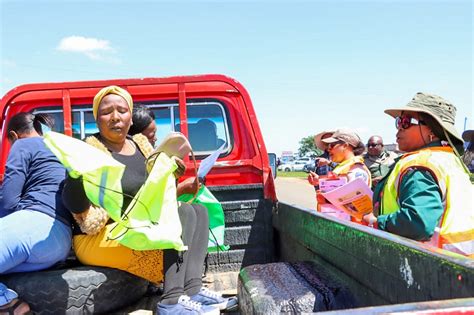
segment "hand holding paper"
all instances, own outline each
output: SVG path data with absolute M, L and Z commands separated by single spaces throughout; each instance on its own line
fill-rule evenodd
M 372 212 L 373 209 L 372 204 L 372 199 L 373 193 L 370 188 L 363 179 L 358 178 L 334 189 L 322 194 L 330 203 L 354 217 L 360 219 L 365 215 Z

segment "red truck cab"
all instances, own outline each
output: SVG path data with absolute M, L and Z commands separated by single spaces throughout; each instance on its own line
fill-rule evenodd
M 92 101 L 95 94 L 102 88 L 109 85 L 118 85 L 129 91 L 135 103 L 145 105 L 152 109 L 155 115 L 158 128 L 157 135 L 158 141 L 171 131 L 180 131 L 188 137 L 199 160 L 211 153 L 225 143 L 224 151 L 206 180 L 207 186 L 251 184 L 264 184 L 264 196 L 276 200 L 274 187 L 265 146 L 250 98 L 246 90 L 237 80 L 221 75 L 197 75 L 162 78 L 153 78 L 30 84 L 19 86 L 10 91 L 1 99 L 0 106 L 0 182 L 3 178 L 5 165 L 9 150 L 9 144 L 6 140 L 6 124 L 11 117 L 20 112 L 48 113 L 54 116 L 56 124 L 54 130 L 78 138 L 82 138 L 97 131 L 92 114 Z M 188 175 L 192 174 L 192 169 L 188 168 Z

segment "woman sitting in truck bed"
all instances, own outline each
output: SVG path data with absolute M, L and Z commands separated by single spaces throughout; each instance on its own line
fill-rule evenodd
M 428 242 L 432 245 L 474 258 L 474 214 L 473 187 L 470 182 L 468 172 L 457 151 L 462 151 L 463 142 L 454 127 L 456 107 L 439 96 L 421 93 L 417 93 L 413 99 L 403 108 L 385 110 L 386 113 L 396 118 L 397 140 L 400 150 L 407 152 L 396 160 L 395 164 L 391 166 L 390 171 L 377 185 L 374 192 L 374 213 L 363 217 L 366 222 L 375 223 L 379 229 L 419 241 Z
M 61 198 L 61 190 L 65 175 L 65 169 L 55 156 L 46 146 L 43 140 L 41 123 L 51 128 L 53 124 L 52 118 L 43 114 L 19 113 L 9 120 L 7 129 L 8 139 L 12 146 L 8 156 L 2 189 L 4 193 L 0 207 L 0 274 L 35 271 L 48 268 L 60 261 L 65 260 L 70 250 L 72 234 L 71 230 L 72 218 L 69 212 L 63 205 Z M 0 313 L 7 312 L 11 314 L 26 313 L 29 309 L 28 305 L 20 300 L 15 292 L 0 283 Z
M 201 273 L 207 250 L 209 221 L 206 208 L 198 205 L 181 204 L 178 209 L 183 229 L 183 242 L 190 249 L 180 256 L 176 250 L 157 250 L 139 251 L 128 248 L 108 239 L 105 226 L 97 235 L 86 235 L 76 226 L 74 230 L 74 249 L 79 260 L 85 264 L 109 267 L 124 270 L 158 284 L 164 279 L 164 290 L 161 301 L 157 306 L 157 314 L 219 314 L 219 309 L 224 309 L 237 302 L 234 299 L 230 300 L 202 287 Z M 122 187 L 124 194 L 124 201 L 122 209 L 126 209 L 131 200 L 128 196 L 135 196 L 147 177 L 144 159 L 150 155 L 152 148 L 147 138 L 140 134 L 136 135 L 132 138 L 127 135 L 132 123 L 133 102 L 130 94 L 122 88 L 115 86 L 104 87 L 95 97 L 93 104 L 93 113 L 99 129 L 99 133 L 88 138 L 86 142 L 106 152 L 126 166 L 122 179 Z M 65 204 L 78 221 L 87 214 L 91 205 L 85 194 L 81 179 L 75 180 L 68 177 L 64 189 Z

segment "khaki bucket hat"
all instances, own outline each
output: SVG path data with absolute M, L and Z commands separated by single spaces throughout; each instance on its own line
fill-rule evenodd
M 455 128 L 456 107 L 448 101 L 439 96 L 431 94 L 426 94 L 419 91 L 405 107 L 391 109 L 387 109 L 383 112 L 393 117 L 400 116 L 402 112 L 421 112 L 429 115 L 437 121 L 443 129 L 451 135 L 451 136 L 455 138 L 450 140 L 457 140 L 463 144 L 463 140 Z

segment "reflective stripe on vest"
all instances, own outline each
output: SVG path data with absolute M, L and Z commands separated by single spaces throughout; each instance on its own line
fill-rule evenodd
M 388 178 L 384 187 L 381 201 L 380 214 L 389 214 L 398 211 L 400 207 L 398 199 L 399 187 L 403 177 L 410 168 L 423 168 L 429 170 L 437 182 L 441 192 L 444 212 L 436 229 L 428 244 L 470 257 L 474 256 L 474 204 L 473 187 L 459 160 L 454 154 L 452 149 L 448 147 L 433 147 L 406 154 L 398 161 Z
M 347 176 L 347 175 L 350 171 L 351 168 L 355 165 L 360 165 L 366 170 L 368 177 L 369 181 L 368 186 L 371 187 L 372 183 L 371 175 L 370 171 L 365 164 L 364 161 L 363 157 L 359 156 L 354 156 L 354 157 L 339 164 L 334 168 L 332 172 L 337 175 L 343 175 Z

